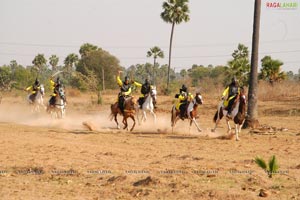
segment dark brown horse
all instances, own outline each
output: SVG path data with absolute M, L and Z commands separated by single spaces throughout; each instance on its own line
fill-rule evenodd
M 190 128 L 193 122 L 196 126 L 199 132 L 201 132 L 202 131 L 199 126 L 197 122 L 196 123 L 197 109 L 199 104 L 200 106 L 203 102 L 202 97 L 200 93 L 196 93 L 195 97 L 187 104 L 186 113 L 185 119 L 189 119 L 190 121 Z M 180 111 L 176 109 L 175 105 L 174 105 L 171 112 L 171 122 L 172 130 L 173 132 L 173 128 L 178 120 L 179 120 Z
M 122 121 L 124 125 L 124 126 L 123 130 L 127 128 L 128 131 L 128 125 L 127 119 L 130 118 L 133 120 L 133 125 L 131 129 L 130 130 L 131 132 L 134 128 L 136 123 L 135 121 L 135 117 L 134 117 L 136 109 L 136 105 L 134 97 L 126 97 L 124 103 L 124 112 L 122 113 L 118 105 L 118 102 L 115 102 L 117 103 L 111 105 L 111 121 L 114 117 L 114 119 L 117 125 L 117 128 L 120 129 L 119 122 L 118 124 L 117 116 L 118 114 L 123 115 L 123 119 Z
M 242 88 L 241 87 L 239 97 L 238 95 L 237 100 L 233 106 L 232 115 L 234 117 L 230 118 L 226 117 L 226 121 L 228 129 L 228 131 L 226 132 L 230 133 L 231 129 L 231 127 L 229 121 L 232 120 L 233 120 L 235 124 L 235 129 L 236 139 L 238 142 L 239 138 L 239 134 L 241 131 L 242 124 L 244 123 L 246 115 L 246 99 L 245 90 Z M 219 122 L 222 118 L 224 116 L 226 116 L 227 112 L 226 108 L 224 108 L 224 106 L 223 101 L 219 104 L 217 112 L 215 114 L 214 118 L 215 126 L 212 130 L 213 133 L 216 129 Z

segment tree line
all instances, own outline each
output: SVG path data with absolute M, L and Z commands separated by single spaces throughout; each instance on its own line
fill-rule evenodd
M 213 84 L 220 84 L 224 85 L 228 84 L 231 78 L 235 75 L 239 80 L 241 85 L 248 86 L 250 68 L 248 47 L 242 44 L 238 45 L 237 49 L 233 51 L 232 58 L 227 64 L 215 66 L 211 65 L 206 66 L 194 64 L 188 69 L 185 65 L 178 73 L 173 69 L 169 70 L 167 64 L 160 65 L 157 60 L 164 57 L 164 52 L 157 46 L 149 49 L 144 55 L 153 58 L 154 62 L 150 63 L 136 64 L 132 65 L 126 69 L 120 65 L 118 58 L 107 51 L 93 44 L 86 43 L 81 46 L 79 50 L 79 55 L 72 53 L 67 56 L 64 60 L 63 65 L 58 66 L 59 58 L 55 55 L 51 55 L 48 60 L 42 53 L 35 56 L 30 66 L 23 66 L 18 64 L 16 60 L 12 60 L 9 65 L 4 65 L 0 67 L 0 87 L 2 91 L 14 89 L 21 89 L 33 83 L 37 77 L 49 89 L 49 77 L 60 70 L 63 83 L 67 86 L 76 88 L 82 91 L 90 91 L 95 92 L 100 96 L 100 92 L 106 89 L 117 89 L 115 78 L 117 71 L 124 70 L 123 74 L 128 76 L 136 81 L 143 83 L 147 77 L 153 84 L 157 85 L 162 92 L 167 91 L 167 78 L 169 72 L 170 78 L 170 86 L 171 90 L 175 89 L 180 83 L 188 83 L 193 87 L 203 86 L 203 82 L 210 79 Z M 293 80 L 300 80 L 299 74 L 288 73 L 281 71 L 282 61 L 266 56 L 261 60 L 261 70 L 259 74 L 259 79 L 269 81 L 270 83 L 279 82 L 286 79 Z

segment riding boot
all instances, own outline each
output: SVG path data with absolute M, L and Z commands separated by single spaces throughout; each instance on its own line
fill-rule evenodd
M 234 102 L 234 99 L 231 99 L 228 103 L 227 112 L 228 110 L 226 117 L 231 118 L 232 107 Z
M 139 105 L 141 109 L 143 104 L 144 103 L 143 98 L 144 97 L 140 97 L 138 101 L 139 101 Z
M 184 120 L 185 114 L 185 107 L 183 103 L 182 106 L 181 104 L 179 110 L 180 108 L 180 117 L 183 121 Z
M 55 96 L 51 96 L 50 100 L 49 101 L 49 106 L 52 107 L 55 105 Z
M 121 96 L 119 98 L 118 105 L 122 113 L 123 115 L 124 113 L 124 107 L 125 97 Z

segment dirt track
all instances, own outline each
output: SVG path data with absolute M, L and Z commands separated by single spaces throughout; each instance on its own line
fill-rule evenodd
M 0 106 L 0 153 L 0 193 L 1 199 L 172 199 L 257 199 L 260 189 L 267 189 L 270 193 L 269 199 L 300 199 L 300 161 L 299 157 L 300 127 L 300 115 L 268 115 L 270 103 L 261 103 L 266 114 L 260 117 L 260 123 L 276 127 L 276 131 L 265 130 L 262 135 L 250 134 L 248 130 L 242 130 L 241 141 L 237 142 L 223 137 L 225 133 L 225 124 L 223 120 L 216 133 L 209 132 L 213 125 L 211 121 L 214 105 L 205 105 L 198 110 L 206 108 L 204 112 L 200 112 L 199 122 L 204 132 L 198 133 L 194 126 L 189 133 L 188 122 L 179 122 L 172 134 L 169 117 L 165 112 L 158 112 L 158 124 L 152 124 L 150 115 L 146 124 L 137 127 L 132 133 L 116 129 L 114 122 L 108 120 L 109 112 L 106 105 L 88 112 L 77 109 L 74 104 L 70 106 L 67 117 L 62 120 L 52 120 L 45 114 L 32 114 L 23 104 L 16 100 L 13 104 L 9 101 L 4 101 Z M 273 155 L 277 157 L 280 167 L 280 173 L 269 179 L 264 171 L 257 166 L 253 160 L 258 154 L 267 160 Z M 82 124 L 85 120 L 94 125 L 95 131 L 88 131 Z M 283 109 L 280 103 L 272 106 L 274 113 Z

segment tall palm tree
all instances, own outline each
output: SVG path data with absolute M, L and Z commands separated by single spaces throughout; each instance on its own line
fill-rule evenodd
M 66 70 L 69 74 L 69 79 L 71 76 L 71 75 L 74 64 L 76 64 L 78 60 L 78 55 L 77 55 L 73 53 L 69 54 L 65 59 L 64 62 L 66 69 Z
M 170 40 L 169 51 L 169 59 L 168 68 L 167 87 L 167 92 L 169 89 L 170 74 L 171 62 L 171 57 L 172 43 L 174 30 L 175 24 L 180 24 L 180 23 L 189 21 L 189 13 L 188 0 L 168 0 L 163 3 L 162 8 L 163 6 L 163 12 L 161 13 L 161 17 L 166 23 L 170 23 L 172 24 Z
M 258 75 L 258 59 L 259 39 L 260 20 L 261 6 L 261 0 L 255 0 L 254 11 L 253 29 L 252 42 L 251 66 L 250 75 L 249 89 L 248 98 L 248 113 L 247 118 L 245 122 L 245 127 L 248 127 L 252 122 L 256 121 L 258 116 L 257 111 L 257 103 Z
M 34 68 L 35 66 L 38 71 L 38 73 L 40 73 L 42 69 L 42 67 L 46 65 L 47 61 L 45 57 L 44 58 L 44 54 L 37 54 L 39 55 L 35 56 L 34 61 L 33 59 L 32 64 L 34 64 Z
M 164 58 L 164 53 L 159 47 L 155 46 L 153 48 L 149 48 L 151 49 L 147 52 L 147 57 L 149 57 L 153 56 L 154 60 L 153 68 L 153 72 L 152 77 L 153 83 L 155 86 L 155 73 L 156 59 L 159 58 Z
M 52 71 L 56 71 L 58 62 L 59 62 L 59 58 L 55 55 L 51 55 L 50 59 L 49 57 L 49 62 L 52 67 Z

